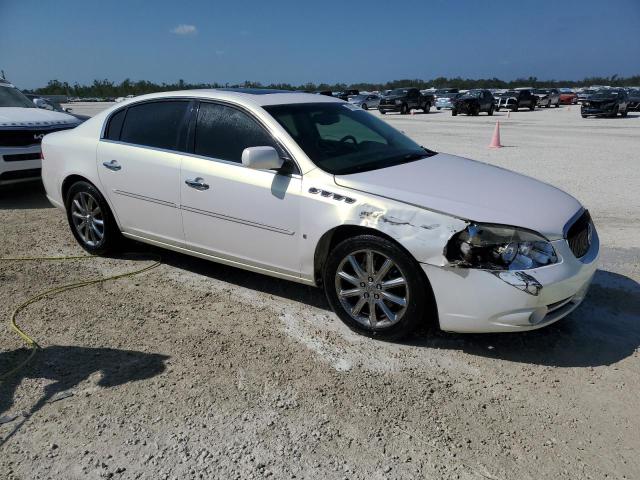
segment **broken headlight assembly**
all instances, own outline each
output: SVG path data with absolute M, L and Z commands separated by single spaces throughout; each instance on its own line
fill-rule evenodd
M 540 235 L 534 232 L 509 226 L 497 225 L 469 224 L 467 228 L 453 236 L 446 246 L 445 255 L 451 264 L 461 267 L 495 270 L 524 270 L 536 268 L 552 264 L 557 262 L 557 255 L 551 243 Z

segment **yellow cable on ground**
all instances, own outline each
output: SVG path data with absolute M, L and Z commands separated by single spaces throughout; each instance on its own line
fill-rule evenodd
M 66 291 L 108 281 L 129 277 L 143 273 L 159 266 L 161 262 L 160 256 L 156 256 L 154 263 L 143 268 L 126 273 L 80 281 L 52 288 L 34 295 L 16 307 L 13 312 L 10 319 L 10 327 L 20 336 L 27 346 L 31 348 L 31 352 L 28 358 L 7 372 L 0 375 L 0 382 L 5 380 L 27 365 L 35 355 L 39 346 L 36 341 L 21 329 L 18 325 L 16 319 L 18 314 L 28 306 L 48 296 L 54 296 Z M 85 256 L 43 257 L 30 257 L 0 258 L 0 262 L 48 261 L 84 260 L 98 257 L 83 255 Z

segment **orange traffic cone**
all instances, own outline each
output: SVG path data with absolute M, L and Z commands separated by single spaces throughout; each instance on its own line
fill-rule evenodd
M 489 148 L 501 148 L 502 146 L 500 142 L 500 128 L 499 121 L 497 121 L 496 124 L 491 142 L 489 146 Z

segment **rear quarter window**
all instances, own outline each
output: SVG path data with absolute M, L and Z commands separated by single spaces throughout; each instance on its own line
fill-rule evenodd
M 126 109 L 122 109 L 111 116 L 108 122 L 107 127 L 105 131 L 104 138 L 111 140 L 119 140 L 126 112 Z

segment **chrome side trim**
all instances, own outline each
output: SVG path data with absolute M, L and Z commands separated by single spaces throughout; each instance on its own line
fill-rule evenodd
M 177 205 L 175 203 L 163 200 L 145 196 L 115 189 L 112 191 L 117 194 L 141 200 L 159 204 L 173 208 L 177 208 Z
M 126 232 L 122 232 L 123 236 L 128 238 L 164 248 L 170 250 L 223 264 L 242 269 L 247 270 L 266 275 L 312 286 L 317 286 L 314 279 L 300 276 L 298 272 L 280 271 L 270 269 L 263 266 L 255 265 L 241 262 L 237 260 L 200 252 L 187 248 L 169 244 Z
M 254 222 L 209 211 L 199 209 L 182 205 L 181 204 L 180 209 L 194 213 L 212 217 L 245 225 L 263 229 L 286 235 L 294 235 L 295 232 L 292 231 Z

